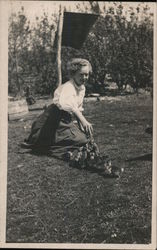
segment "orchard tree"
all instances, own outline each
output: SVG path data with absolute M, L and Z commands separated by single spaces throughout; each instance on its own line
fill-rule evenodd
M 52 34 L 55 33 L 56 28 L 56 24 L 55 15 L 52 19 L 51 17 L 51 23 L 48 19 L 48 15 L 44 12 L 44 13 L 40 20 L 37 16 L 36 18 L 37 26 L 33 28 L 32 33 L 32 38 L 31 57 L 31 62 L 30 62 L 33 66 L 33 71 L 35 71 L 31 73 L 38 76 L 38 87 L 36 87 L 36 92 L 37 92 L 41 94 L 47 94 L 53 91 L 54 87 L 54 82 L 56 82 L 55 61 L 55 56 L 56 54 L 54 49 L 53 46 Z
M 152 86 L 153 54 L 153 22 L 148 6 L 141 4 L 139 4 L 137 8 L 130 7 L 127 11 L 127 15 L 125 14 L 126 10 L 122 4 L 117 3 L 105 10 L 105 2 L 103 10 L 100 6 L 98 2 L 91 2 L 91 10 L 95 13 L 99 13 L 100 16 L 89 35 L 87 40 L 84 45 L 82 54 L 86 56 L 92 63 L 94 75 L 93 76 L 94 86 L 97 86 L 99 82 L 103 82 L 106 73 L 110 74 L 113 80 L 118 86 L 119 90 L 123 90 L 127 84 L 131 85 L 136 93 L 139 88 L 147 88 L 148 86 Z
M 79 12 L 84 12 L 98 14 L 99 16 L 96 22 L 89 32 L 88 36 L 81 49 L 77 50 L 69 47 L 62 47 L 62 66 L 63 82 L 68 79 L 66 67 L 67 61 L 74 57 L 83 57 L 87 59 L 91 62 L 93 69 L 93 73 L 90 80 L 90 84 L 87 87 L 87 92 L 96 92 L 103 93 L 105 89 L 104 80 L 106 75 L 109 74 L 117 85 L 120 91 L 128 84 L 137 92 L 139 88 L 152 88 L 153 64 L 153 17 L 150 12 L 149 7 L 145 4 L 139 4 L 136 9 L 132 7 L 126 9 L 124 5 L 116 2 L 108 5 L 104 2 L 93 1 L 87 2 L 76 2 L 76 7 Z M 24 7 L 19 13 L 11 15 L 9 21 L 9 86 L 9 92 L 16 92 L 20 93 L 27 81 L 27 78 L 31 76 L 30 83 L 36 93 L 43 94 L 49 94 L 53 92 L 56 87 L 57 79 L 56 68 L 56 49 L 54 45 L 54 38 L 56 30 L 58 17 L 55 13 L 50 18 L 46 12 L 40 18 L 36 16 L 36 25 L 31 27 L 24 13 Z
M 30 43 L 30 35 L 31 31 L 29 25 L 29 23 L 24 13 L 24 8 L 22 7 L 20 12 L 19 10 L 18 15 L 12 13 L 9 22 L 9 35 L 8 39 L 9 53 L 8 55 L 9 59 L 8 76 L 9 74 L 9 92 L 16 92 L 17 95 L 21 95 L 23 82 L 24 82 L 22 77 L 23 71 L 24 73 L 26 66 L 27 68 L 28 51 Z

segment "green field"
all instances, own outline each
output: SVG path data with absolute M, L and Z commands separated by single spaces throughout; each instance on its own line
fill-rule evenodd
M 32 243 L 116 243 L 124 244 L 125 243 L 150 244 L 151 238 L 152 168 L 151 154 L 152 152 L 152 139 L 151 135 L 145 132 L 147 125 L 152 126 L 152 101 L 150 95 L 142 94 L 138 96 L 132 95 L 112 98 L 101 101 L 89 101 L 85 103 L 85 114 L 88 120 L 93 123 L 95 140 L 99 146 L 101 152 L 108 154 L 116 165 L 125 169 L 120 178 L 107 178 L 101 175 L 96 171 L 82 170 L 70 167 L 66 162 L 44 155 L 35 155 L 23 152 L 19 145 L 29 133 L 32 122 L 36 118 L 40 111 L 31 111 L 27 119 L 19 121 L 9 121 L 8 148 L 8 177 L 7 208 L 7 242 Z M 42 100 L 43 106 L 46 100 Z

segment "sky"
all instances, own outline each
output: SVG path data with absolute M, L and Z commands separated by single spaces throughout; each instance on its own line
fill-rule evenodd
M 44 11 L 47 13 L 49 18 L 51 17 L 52 13 L 58 13 L 60 4 L 64 5 L 68 11 L 72 11 L 74 12 L 78 11 L 76 8 L 76 4 L 80 3 L 79 4 L 82 9 L 82 12 L 84 8 L 82 4 L 84 2 L 82 1 L 23 1 L 10 0 L 8 2 L 9 16 L 11 12 L 17 13 L 21 9 L 22 5 L 24 8 L 24 12 L 30 22 L 30 24 L 35 25 L 36 22 L 35 19 L 37 15 L 39 18 L 43 15 Z M 127 11 L 129 7 L 131 7 L 136 8 L 139 3 L 140 2 L 123 2 L 124 9 L 127 16 Z M 105 4 L 106 9 L 110 6 L 114 6 L 113 2 L 110 1 L 106 2 L 100 1 L 102 2 L 99 2 L 100 7 L 103 8 Z M 150 12 L 154 13 L 153 12 L 155 8 L 154 7 L 155 3 L 149 2 L 145 3 L 146 4 L 150 7 Z M 89 2 L 84 3 L 87 5 L 88 3 Z

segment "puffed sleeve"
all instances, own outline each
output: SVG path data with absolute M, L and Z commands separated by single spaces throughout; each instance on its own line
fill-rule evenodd
M 66 111 L 70 112 L 74 112 L 78 109 L 78 105 L 76 95 L 75 89 L 69 84 L 67 84 L 67 86 L 66 84 L 64 88 L 63 86 L 61 93 L 60 92 L 59 102 L 60 108 Z

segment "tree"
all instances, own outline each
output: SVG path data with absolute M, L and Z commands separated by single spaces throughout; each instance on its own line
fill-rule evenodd
M 25 62 L 27 62 L 28 50 L 29 46 L 30 36 L 29 38 L 31 31 L 29 25 L 29 23 L 24 13 L 24 9 L 23 6 L 17 16 L 16 14 L 12 14 L 10 18 L 9 33 L 8 42 L 9 40 L 9 56 L 8 54 L 9 60 L 9 68 L 8 66 L 9 72 L 9 92 L 16 92 L 17 95 L 21 95 L 22 88 L 23 82 L 22 74 L 25 70 L 25 66 L 26 66 Z
M 110 74 L 113 80 L 117 85 L 120 91 L 128 84 L 134 88 L 135 92 L 140 88 L 152 88 L 153 62 L 153 17 L 150 12 L 149 7 L 145 4 L 139 4 L 136 9 L 131 6 L 126 10 L 123 4 L 115 2 L 108 5 L 108 7 L 102 2 L 95 1 L 85 2 L 76 2 L 76 8 L 80 11 L 99 14 L 99 17 L 90 31 L 86 40 L 82 48 L 78 50 L 68 47 L 62 47 L 62 74 L 63 82 L 68 79 L 66 67 L 67 61 L 74 57 L 83 57 L 87 59 L 91 62 L 93 69 L 93 73 L 90 79 L 90 84 L 87 85 L 87 92 L 97 92 L 102 93 L 105 87 L 104 83 L 105 75 Z M 56 59 L 56 49 L 53 45 L 53 38 L 56 32 L 58 16 L 54 13 L 50 19 L 45 11 L 41 17 L 36 17 L 36 26 L 30 26 L 23 9 L 17 14 L 12 14 L 10 18 L 9 33 L 9 92 L 19 92 L 27 84 L 28 78 L 32 87 L 37 94 L 49 94 L 53 92 L 57 86 Z

